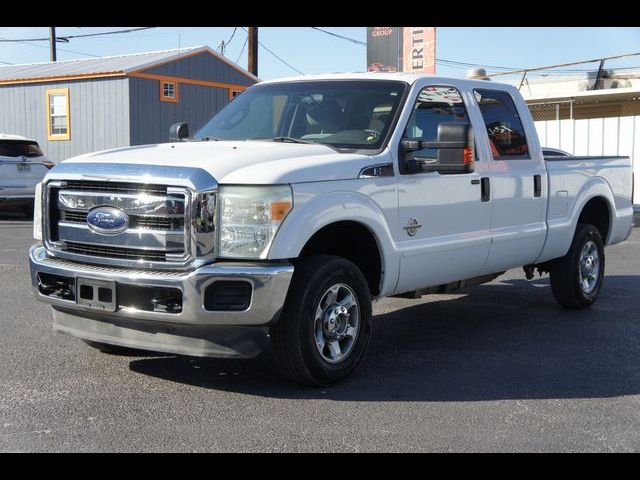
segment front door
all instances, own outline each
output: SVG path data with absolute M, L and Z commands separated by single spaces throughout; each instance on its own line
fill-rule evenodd
M 397 292 L 404 292 L 472 277 L 480 273 L 487 257 L 491 245 L 490 216 L 491 201 L 482 201 L 481 188 L 481 178 L 487 176 L 488 170 L 487 162 L 476 161 L 474 173 L 443 174 L 436 172 L 409 173 L 401 170 L 398 182 L 399 208 L 399 227 L 396 233 L 401 259 L 401 269 Z M 413 100 L 414 106 L 404 133 L 404 138 L 435 142 L 439 123 L 470 122 L 468 112 L 460 92 L 452 86 L 431 85 L 422 88 Z M 413 154 L 422 159 L 436 158 L 438 152 L 433 149 L 425 149 Z

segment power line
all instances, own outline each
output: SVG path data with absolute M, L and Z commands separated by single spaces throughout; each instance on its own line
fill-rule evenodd
M 83 55 L 96 58 L 98 58 L 101 56 L 97 55 L 91 54 L 72 50 L 60 48 L 58 46 L 57 50 L 63 51 L 65 52 Z M 23 44 L 36 47 L 41 48 L 49 49 L 49 46 L 32 43 L 29 41 L 23 40 L 21 40 L 17 43 L 23 43 Z M 3 40 L 7 40 L 3 37 L 0 37 L 0 41 L 1 43 Z
M 436 58 L 436 63 L 444 65 L 462 67 L 480 67 L 503 70 L 514 70 L 513 67 L 498 66 L 488 65 L 483 65 L 471 63 L 462 62 L 451 60 Z M 318 27 L 309 27 L 311 28 L 332 36 L 363 46 L 367 46 L 367 43 L 353 38 L 331 32 Z
M 513 67 L 464 62 L 439 58 L 436 58 L 436 64 L 453 68 L 471 68 L 476 67 L 500 71 L 490 75 L 500 75 L 512 73 L 522 73 L 526 70 L 529 71 L 529 69 L 521 67 Z M 320 31 L 324 33 L 359 45 L 366 46 L 368 43 L 357 40 L 353 38 L 341 35 L 316 27 L 309 27 L 311 28 Z M 581 73 L 593 71 L 593 69 L 567 69 L 562 71 L 564 73 Z M 557 70 L 547 69 L 538 69 L 538 71 L 553 72 L 557 72 Z M 585 63 L 597 62 L 600 59 L 594 60 Z M 568 65 L 578 64 L 582 62 L 577 62 Z M 609 58 L 621 58 L 622 56 Z
M 234 27 L 234 29 L 229 39 L 225 44 L 227 47 L 229 44 L 232 40 L 233 39 L 238 28 L 239 27 Z
M 291 65 L 284 60 L 272 51 L 261 42 L 258 39 L 258 44 L 261 46 L 268 52 L 284 64 L 286 65 L 293 70 L 302 75 L 304 75 L 304 73 Z M 243 27 L 241 27 L 246 33 L 247 31 L 247 40 L 248 38 L 248 34 L 247 30 Z
M 311 28 L 332 36 L 348 41 L 355 44 L 366 46 L 368 44 L 367 43 L 353 38 L 341 35 L 316 27 L 309 27 Z
M 223 39 L 220 44 L 218 48 L 218 49 L 222 55 L 224 55 L 226 49 L 231 41 L 234 37 L 238 27 L 235 27 L 228 41 L 226 43 Z
M 487 76 L 494 76 L 514 74 L 522 73 L 526 74 L 533 71 L 548 71 L 552 69 L 574 65 L 598 62 L 608 60 L 617 59 L 640 55 L 640 52 L 632 53 L 606 57 L 590 60 L 581 61 L 564 63 L 562 64 L 550 65 L 542 67 L 527 68 L 505 72 L 495 73 Z
M 235 61 L 236 64 L 238 64 L 238 62 L 243 53 L 246 46 L 248 42 L 248 33 L 242 48 L 238 56 Z
M 88 34 L 71 35 L 63 36 L 59 35 L 56 39 L 65 39 L 82 38 L 99 36 L 132 32 L 151 29 L 155 28 L 157 27 L 138 27 L 140 28 L 135 28 L 115 31 L 103 32 Z M 50 40 L 47 36 L 42 38 L 13 39 L 8 39 L 4 38 L 0 40 L 0 42 L 4 43 L 9 42 L 19 42 L 42 41 L 48 41 Z

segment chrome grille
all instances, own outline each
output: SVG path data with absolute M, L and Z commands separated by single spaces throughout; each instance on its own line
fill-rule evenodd
M 67 251 L 83 255 L 102 257 L 117 258 L 132 260 L 161 261 L 166 261 L 166 252 L 155 250 L 144 250 L 107 246 L 102 246 L 72 242 L 65 242 Z
M 188 188 L 128 183 L 79 181 L 62 181 L 48 187 L 49 210 L 47 247 L 55 253 L 72 260 L 98 263 L 103 259 L 109 259 L 110 263 L 131 266 L 140 262 L 150 262 L 158 267 L 183 264 L 190 260 L 189 236 L 188 231 L 189 223 L 184 221 L 192 204 Z M 101 231 L 90 226 L 87 220 L 89 212 L 96 207 L 113 207 L 126 213 L 129 220 L 125 230 L 114 233 Z
M 148 184 L 141 184 L 118 182 L 97 182 L 79 181 L 75 181 L 69 181 L 65 182 L 67 188 L 76 190 L 87 191 L 109 192 L 132 193 L 136 193 L 143 191 L 148 194 L 167 195 L 167 186 Z
M 142 216 L 134 215 L 130 215 L 130 222 L 129 224 L 131 228 L 170 230 L 181 230 L 184 226 L 184 218 L 165 218 Z M 87 212 L 77 211 L 66 211 L 62 210 L 60 216 L 60 221 L 64 222 L 85 224 L 87 220 Z

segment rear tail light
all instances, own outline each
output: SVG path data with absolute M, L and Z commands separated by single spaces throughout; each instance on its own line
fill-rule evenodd
M 472 148 L 470 147 L 465 147 L 463 150 L 463 163 L 466 165 L 473 163 L 474 157 L 474 152 Z

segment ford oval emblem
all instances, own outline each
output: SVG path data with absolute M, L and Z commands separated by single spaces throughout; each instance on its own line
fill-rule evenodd
M 117 234 L 126 230 L 129 225 L 129 216 L 123 211 L 114 207 L 96 207 L 89 211 L 87 218 L 87 223 L 90 229 L 101 234 Z

